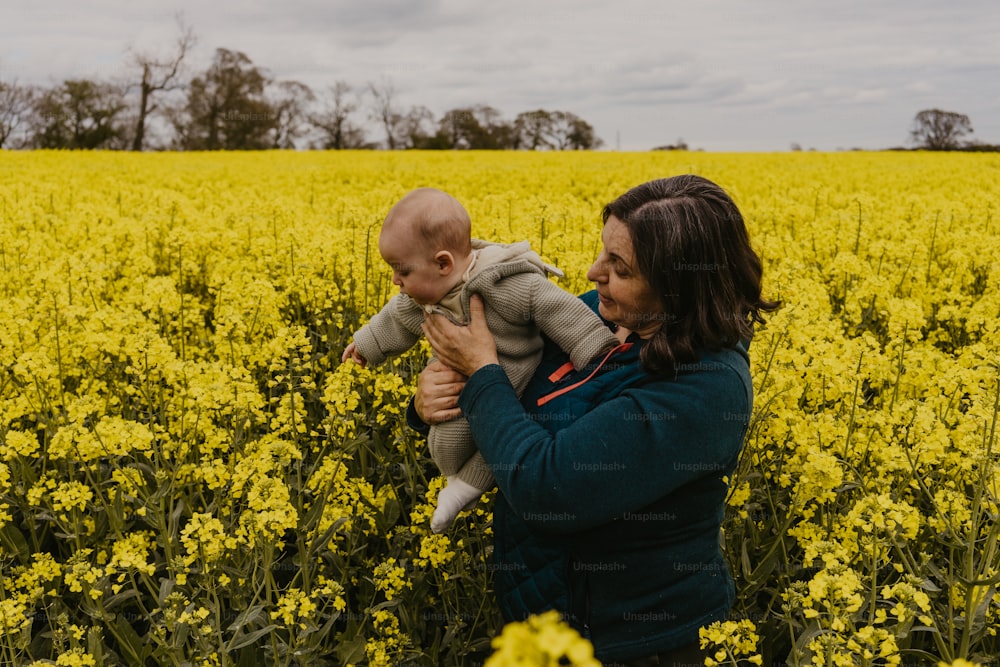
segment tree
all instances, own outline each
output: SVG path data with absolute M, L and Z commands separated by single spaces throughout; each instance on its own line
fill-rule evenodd
M 478 124 L 466 109 L 451 109 L 443 114 L 439 122 L 439 130 L 437 134 L 440 148 L 451 149 L 469 149 L 470 143 L 467 137 L 473 132 L 479 132 Z M 474 122 L 477 127 L 469 128 Z
M 365 138 L 363 129 L 350 120 L 351 115 L 358 110 L 360 103 L 358 96 L 354 95 L 351 87 L 346 81 L 338 81 L 329 89 L 327 100 L 321 111 L 312 115 L 310 119 L 311 124 L 322 132 L 321 144 L 322 148 L 339 150 L 365 147 Z
M 445 139 L 446 148 L 479 150 L 502 149 L 511 147 L 513 132 L 511 125 L 502 119 L 499 111 L 489 105 L 479 105 L 449 110 L 442 117 L 439 124 L 439 136 Z
M 513 127 L 509 122 L 503 120 L 499 111 L 492 106 L 480 104 L 472 107 L 467 110 L 471 115 L 479 129 L 479 134 L 472 136 L 472 149 L 504 149 L 512 147 Z
M 534 150 L 550 149 L 557 150 L 590 150 L 598 147 L 603 143 L 595 134 L 591 125 L 571 112 L 539 110 L 523 112 L 516 117 L 513 129 L 514 138 L 513 147 Z
M 401 147 L 411 149 L 424 149 L 433 147 L 435 136 L 434 114 L 425 106 L 419 105 L 412 107 L 402 118 L 399 128 L 399 137 L 403 143 Z
M 479 105 L 475 108 L 480 115 L 481 124 L 487 131 L 491 147 L 499 149 L 511 149 L 515 147 L 516 141 L 516 134 L 514 124 L 501 118 L 499 112 L 488 106 Z
M 442 117 L 439 124 L 442 135 L 447 139 L 447 148 L 456 149 L 472 149 L 478 147 L 485 132 L 472 110 L 468 108 L 460 108 L 447 111 Z
M 29 144 L 38 148 L 87 149 L 107 148 L 119 149 L 124 147 L 125 130 L 120 120 L 120 115 L 127 107 L 122 89 L 112 84 L 79 79 L 66 81 L 61 85 L 43 92 L 35 98 L 30 122 L 31 126 Z
M 960 141 L 965 135 L 974 132 L 968 116 L 954 112 L 937 109 L 919 111 L 915 116 L 911 133 L 911 138 L 918 147 L 930 150 L 954 150 L 960 147 Z
M 556 111 L 551 114 L 551 125 L 550 130 L 553 144 L 557 150 L 590 150 L 598 147 L 604 142 L 597 138 L 591 125 L 571 112 Z
M 178 19 L 178 26 L 181 32 L 177 40 L 173 51 L 169 56 L 155 57 L 147 53 L 132 51 L 132 64 L 140 69 L 142 73 L 140 82 L 136 85 L 139 91 L 139 98 L 135 129 L 132 144 L 132 151 L 142 151 L 144 147 L 147 118 L 158 108 L 153 101 L 154 94 L 173 90 L 180 87 L 177 78 L 184 58 L 195 42 L 194 32 Z
M 33 90 L 29 87 L 19 85 L 16 81 L 8 82 L 0 81 L 0 148 L 12 145 L 17 129 L 28 120 L 33 103 Z
M 669 144 L 657 146 L 651 149 L 654 151 L 686 151 L 690 149 L 686 141 L 682 138 L 679 138 L 675 144 Z M 792 150 L 796 150 L 794 147 L 797 144 L 793 144 Z M 802 150 L 800 146 L 798 150 Z
M 388 149 L 394 150 L 400 142 L 401 125 L 403 124 L 404 117 L 395 106 L 395 88 L 390 79 L 383 79 L 379 84 L 369 83 L 369 91 L 372 97 L 370 112 L 371 119 L 381 124 L 386 134 L 386 144 Z
M 530 150 L 536 150 L 548 148 L 553 148 L 549 138 L 551 132 L 552 120 L 551 112 L 541 109 L 533 111 L 521 112 L 514 120 L 514 148 L 522 148 Z
M 273 144 L 271 133 L 275 130 L 277 115 L 264 94 L 269 80 L 263 71 L 254 65 L 248 56 L 241 52 L 219 48 L 211 65 L 205 73 L 191 81 L 185 106 L 174 111 L 172 121 L 178 134 L 177 142 L 180 148 L 195 150 L 242 150 L 270 148 Z
M 271 106 L 274 112 L 273 143 L 273 148 L 286 149 L 295 148 L 295 140 L 305 135 L 309 112 L 309 107 L 315 100 L 315 96 L 310 88 L 305 84 L 295 81 L 281 81 L 276 84 L 276 89 L 271 98 Z

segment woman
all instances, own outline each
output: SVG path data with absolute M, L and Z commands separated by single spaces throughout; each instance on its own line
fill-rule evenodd
M 742 215 L 724 190 L 702 177 L 687 175 L 652 181 L 631 189 L 604 209 L 603 249 L 587 275 L 597 288 L 582 297 L 608 324 L 622 344 L 593 368 L 573 369 L 557 349 L 551 349 L 520 401 L 497 363 L 495 345 L 485 326 L 481 302 L 475 302 L 470 326 L 458 327 L 441 317 L 428 318 L 423 328 L 436 355 L 447 368 L 433 366 L 421 376 L 415 408 L 425 422 L 464 415 L 499 487 L 494 512 L 496 594 L 506 622 L 555 607 L 594 644 L 596 657 L 606 664 L 648 665 L 701 664 L 697 629 L 728 615 L 735 592 L 718 540 L 728 480 L 735 468 L 751 412 L 753 396 L 747 349 L 755 325 L 779 304 L 761 298 L 761 262 L 751 247 Z

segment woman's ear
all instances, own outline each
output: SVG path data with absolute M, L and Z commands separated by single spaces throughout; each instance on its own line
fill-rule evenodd
M 440 250 L 433 256 L 438 269 L 439 275 L 446 276 L 450 274 L 455 268 L 455 261 L 451 252 L 444 250 Z

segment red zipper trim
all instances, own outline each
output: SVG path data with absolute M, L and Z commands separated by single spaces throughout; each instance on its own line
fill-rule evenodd
M 601 361 L 587 377 L 571 385 L 559 389 L 537 399 L 537 406 L 541 406 L 553 399 L 566 393 L 588 382 L 607 361 L 614 353 L 627 350 L 632 346 L 632 342 L 626 342 L 618 345 L 610 350 Z M 557 381 L 566 375 L 569 371 L 573 370 L 573 366 L 571 362 L 567 362 L 551 374 L 548 379 L 551 381 Z
M 550 382 L 557 382 L 574 369 L 572 362 L 568 361 L 547 377 Z

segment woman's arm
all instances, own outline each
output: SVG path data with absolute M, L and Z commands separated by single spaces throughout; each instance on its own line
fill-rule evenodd
M 485 324 L 481 303 L 472 298 L 470 325 L 461 328 L 441 317 L 429 317 L 424 329 L 436 355 L 446 364 L 470 376 L 458 402 L 470 424 L 476 444 L 494 472 L 498 485 L 514 509 L 528 522 L 552 531 L 569 532 L 599 525 L 629 511 L 638 510 L 689 481 L 710 474 L 720 475 L 734 464 L 742 441 L 743 422 L 733 417 L 749 412 L 748 383 L 735 368 L 722 363 L 708 372 L 691 374 L 676 382 L 654 382 L 609 399 L 553 433 L 542 425 L 542 420 L 568 418 L 567 414 L 527 413 L 502 369 L 496 362 L 495 344 Z
M 631 389 L 609 399 L 554 432 L 543 427 L 544 420 L 560 420 L 565 416 L 557 413 L 526 413 L 501 368 L 487 365 L 470 378 L 459 400 L 477 446 L 494 473 L 496 482 L 512 507 L 526 522 L 549 532 L 574 532 L 601 525 L 630 512 L 636 512 L 694 480 L 708 476 L 720 478 L 734 467 L 742 442 L 744 426 L 739 416 L 749 412 L 745 389 L 735 370 L 717 370 L 724 378 L 689 377 L 689 383 L 658 382 Z

